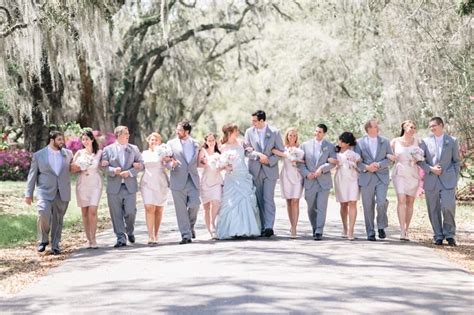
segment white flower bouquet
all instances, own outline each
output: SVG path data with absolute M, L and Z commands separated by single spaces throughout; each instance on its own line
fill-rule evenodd
M 217 163 L 217 168 L 224 168 L 229 166 L 232 167 L 234 161 L 237 159 L 238 155 L 236 151 L 234 150 L 229 150 L 222 152 L 222 153 L 219 157 Z
M 417 147 L 415 148 L 413 148 L 410 152 L 410 156 L 412 157 L 412 161 L 415 163 L 417 162 L 424 161 L 424 152 L 421 148 Z
M 171 157 L 173 154 L 173 153 L 170 147 L 166 144 L 162 144 L 155 148 L 155 151 L 159 158 L 167 157 Z
M 79 166 L 81 171 L 85 171 L 86 170 L 91 166 L 92 166 L 94 160 L 93 156 L 91 156 L 87 154 L 80 154 L 76 161 L 75 161 L 78 166 Z
M 361 159 L 360 155 L 355 152 L 351 150 L 347 150 L 345 153 L 346 158 L 348 162 L 349 167 L 352 168 L 356 168 L 357 166 L 357 162 Z
M 297 147 L 291 147 L 286 150 L 287 156 L 289 161 L 294 162 L 302 161 L 304 157 L 304 151 L 300 149 Z

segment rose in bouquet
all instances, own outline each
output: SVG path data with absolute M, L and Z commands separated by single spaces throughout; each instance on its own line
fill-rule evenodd
M 424 161 L 424 153 L 422 149 L 418 147 L 415 148 L 414 148 L 410 151 L 410 155 L 412 159 L 412 163 L 421 162 L 419 161 Z
M 80 154 L 76 161 L 75 162 L 80 168 L 81 171 L 85 171 L 86 170 L 91 166 L 92 166 L 94 159 L 93 157 L 87 154 Z
M 291 147 L 286 150 L 286 151 L 288 159 L 292 162 L 295 162 L 302 161 L 304 157 L 304 151 L 296 147 Z
M 220 168 L 220 154 L 216 153 L 208 157 L 207 162 L 207 164 L 210 168 L 215 170 Z
M 224 151 L 219 157 L 218 162 L 218 168 L 223 168 L 232 167 L 233 163 L 236 159 L 238 156 L 237 152 L 234 150 L 226 150 L 228 151 Z
M 160 159 L 164 157 L 170 157 L 174 154 L 173 153 L 170 147 L 166 144 L 162 144 L 158 146 L 155 149 L 156 154 L 157 154 Z
M 345 154 L 348 164 L 350 168 L 356 168 L 357 166 L 357 164 L 361 158 L 360 155 L 355 152 L 351 150 L 347 150 Z

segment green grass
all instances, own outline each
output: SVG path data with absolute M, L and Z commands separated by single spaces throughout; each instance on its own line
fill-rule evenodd
M 0 181 L 0 248 L 19 246 L 27 243 L 34 242 L 37 236 L 36 227 L 37 214 L 35 201 L 30 207 L 24 201 L 24 192 L 27 182 Z M 72 183 L 72 198 L 69 204 L 64 220 L 64 230 L 80 230 L 82 227 L 81 208 L 77 207 L 75 192 L 75 180 Z M 104 219 L 106 215 L 107 210 L 105 193 L 103 192 L 100 204 L 99 215 L 99 219 Z

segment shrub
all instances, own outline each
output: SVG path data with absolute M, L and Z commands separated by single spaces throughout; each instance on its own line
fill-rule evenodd
M 19 181 L 26 180 L 29 170 L 31 162 L 32 157 L 32 153 L 25 150 L 12 150 L 10 151 L 4 150 L 0 152 L 0 181 L 4 181 L 8 180 Z

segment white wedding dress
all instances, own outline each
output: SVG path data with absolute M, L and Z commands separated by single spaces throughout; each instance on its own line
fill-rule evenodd
M 249 237 L 260 236 L 261 232 L 261 227 L 255 192 L 255 187 L 251 176 L 245 163 L 244 149 L 239 144 L 225 148 L 228 150 L 235 150 L 238 154 L 237 158 L 233 161 L 231 172 L 227 172 L 225 176 L 221 206 L 217 219 L 216 228 L 216 232 L 218 239 L 228 239 L 238 237 Z

